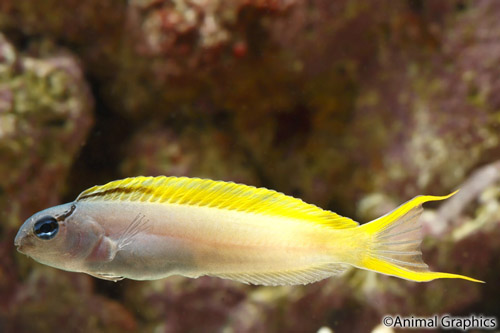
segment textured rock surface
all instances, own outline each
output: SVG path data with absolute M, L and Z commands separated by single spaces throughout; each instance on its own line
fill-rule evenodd
M 195 331 L 202 326 L 210 331 L 314 331 L 325 325 L 339 332 L 372 330 L 386 313 L 425 315 L 482 313 L 499 317 L 496 284 L 498 277 L 499 184 L 496 163 L 488 170 L 479 167 L 500 160 L 499 138 L 500 106 L 500 3 L 492 0 L 469 1 L 255 0 L 145 0 L 31 1 L 5 0 L 0 2 L 0 29 L 9 38 L 0 37 L 0 173 L 0 209 L 0 331 L 53 331 L 57 329 L 93 331 L 154 330 L 162 332 Z M 82 189 L 108 180 L 138 175 L 184 175 L 237 181 L 276 189 L 362 221 L 373 219 L 419 193 L 445 194 L 464 184 L 461 192 L 438 211 L 429 210 L 423 217 L 429 238 L 423 243 L 424 257 L 433 269 L 470 275 L 490 282 L 485 285 L 450 280 L 418 284 L 355 270 L 342 277 L 307 286 L 275 288 L 255 287 L 209 278 L 191 280 L 176 277 L 156 282 L 102 282 L 86 276 L 48 269 L 16 253 L 11 241 L 24 218 L 41 209 L 75 197 Z M 477 170 L 486 176 L 467 178 Z

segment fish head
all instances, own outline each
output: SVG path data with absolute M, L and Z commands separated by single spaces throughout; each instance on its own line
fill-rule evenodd
M 61 269 L 73 271 L 81 271 L 83 262 L 85 258 L 92 250 L 102 236 L 103 231 L 95 228 L 95 222 L 89 217 L 80 212 L 75 202 L 61 205 L 49 208 L 39 212 L 28 218 L 20 228 L 15 238 L 14 243 L 18 251 L 28 256 L 41 263 Z

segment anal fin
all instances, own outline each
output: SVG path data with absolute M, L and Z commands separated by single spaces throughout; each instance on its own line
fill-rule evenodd
M 269 286 L 288 285 L 303 285 L 319 281 L 332 276 L 339 275 L 347 269 L 347 265 L 332 263 L 326 263 L 293 270 L 284 270 L 267 272 L 239 272 L 231 273 L 211 274 L 211 275 L 248 284 Z

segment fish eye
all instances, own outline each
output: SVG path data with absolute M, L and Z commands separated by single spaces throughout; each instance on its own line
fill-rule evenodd
M 49 240 L 51 239 L 57 234 L 59 227 L 57 220 L 53 217 L 49 216 L 47 216 L 40 218 L 34 225 L 33 230 L 35 235 L 39 238 L 45 240 Z

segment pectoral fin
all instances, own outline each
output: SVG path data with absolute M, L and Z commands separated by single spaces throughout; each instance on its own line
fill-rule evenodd
M 101 229 L 100 232 L 101 236 L 87 258 L 88 262 L 109 262 L 114 259 L 118 251 L 122 250 L 133 242 L 134 238 L 141 232 L 148 228 L 148 221 L 143 214 L 139 213 L 124 230 L 118 239 L 113 239 L 108 236 L 105 236 L 105 232 Z M 97 224 L 96 228 L 102 228 Z
M 151 226 L 148 224 L 149 220 L 143 215 L 145 214 L 139 213 L 131 222 L 123 232 L 117 242 L 118 251 L 124 248 L 133 242 L 133 240 L 138 234 L 146 230 Z

